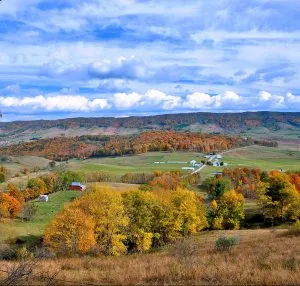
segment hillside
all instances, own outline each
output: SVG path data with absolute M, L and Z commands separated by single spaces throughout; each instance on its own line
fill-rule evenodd
M 90 157 L 115 156 L 145 153 L 153 151 L 179 151 L 210 152 L 223 151 L 234 147 L 238 147 L 251 144 L 253 143 L 238 136 L 230 136 L 207 134 L 188 132 L 160 131 L 150 131 L 139 134 L 124 136 L 98 136 L 64 137 L 56 137 L 48 139 L 41 139 L 28 142 L 23 142 L 2 147 L 0 151 L 0 155 L 5 156 L 38 156 L 47 158 L 53 160 L 67 160 L 73 158 L 80 158 L 84 159 Z
M 147 130 L 163 130 L 190 131 L 209 133 L 234 134 L 242 134 L 249 135 L 253 137 L 264 138 L 281 139 L 287 136 L 298 141 L 300 132 L 300 113 L 278 112 L 256 112 L 234 113 L 201 113 L 194 113 L 172 114 L 138 117 L 116 118 L 110 117 L 88 118 L 71 118 L 55 120 L 46 120 L 26 121 L 0 122 L 0 145 L 6 145 L 13 142 L 24 141 L 28 141 L 40 138 L 49 138 L 61 136 L 65 136 L 72 137 L 84 135 L 127 135 L 141 132 Z

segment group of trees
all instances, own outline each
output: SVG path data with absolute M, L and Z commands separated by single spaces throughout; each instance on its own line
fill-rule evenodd
M 285 221 L 298 220 L 300 217 L 300 193 L 295 186 L 291 181 L 289 174 L 281 173 L 276 171 L 272 171 L 266 179 L 260 183 L 259 187 L 257 190 L 258 201 L 262 207 L 263 213 L 265 219 L 270 219 L 274 222 L 275 219 L 280 222 Z
M 247 198 L 256 198 L 256 191 L 258 187 L 258 185 L 261 181 L 269 175 L 265 172 L 262 172 L 260 169 L 256 168 L 249 168 L 243 167 L 245 168 L 225 168 L 223 171 L 223 177 L 229 179 L 231 182 L 232 186 L 237 192 L 241 193 Z
M 224 199 L 229 194 L 231 189 L 235 189 L 235 194 L 230 197 L 242 201 L 242 197 L 236 198 L 242 195 L 249 198 L 256 198 L 262 209 L 262 213 L 265 219 L 273 222 L 294 221 L 300 218 L 300 190 L 299 186 L 300 178 L 300 172 L 295 172 L 283 173 L 278 171 L 264 172 L 258 169 L 239 168 L 231 169 L 225 168 L 222 175 L 218 175 L 207 179 L 201 186 L 206 190 L 212 200 L 211 208 L 212 210 L 210 214 L 214 216 L 214 220 L 211 220 L 213 225 L 218 225 L 220 221 L 217 212 L 223 213 L 222 208 L 222 198 Z M 239 221 L 243 217 L 238 215 L 237 217 Z M 229 213 L 234 214 L 233 209 Z
M 0 154 L 3 155 L 19 156 L 26 155 L 38 156 L 47 158 L 51 160 L 61 161 L 66 160 L 73 158 L 77 158 L 84 159 L 89 157 L 100 149 L 97 144 L 88 143 L 80 139 L 80 137 L 56 137 L 49 139 L 42 139 L 34 141 L 28 142 L 24 142 L 17 144 L 1 147 Z
M 216 135 L 187 132 L 161 131 L 149 131 L 137 135 L 125 136 L 118 136 L 113 138 L 104 144 L 103 148 L 99 152 L 100 155 L 116 155 L 135 154 L 144 153 L 152 151 L 185 151 L 206 152 L 226 150 L 230 148 L 246 144 L 248 143 L 240 137 L 232 137 L 221 135 Z
M 31 142 L 24 142 L 1 148 L 0 155 L 11 155 L 15 156 L 24 155 L 32 155 L 45 157 L 51 160 L 55 160 L 60 161 L 72 158 L 78 158 L 83 159 L 94 156 L 118 156 L 128 154 L 137 154 L 152 151 L 191 151 L 204 152 L 219 151 L 247 144 L 249 144 L 248 141 L 236 136 L 231 136 L 204 134 L 190 132 L 158 131 L 148 131 L 136 135 L 124 136 L 96 136 L 66 137 L 59 137 L 48 139 L 42 139 Z
M 179 236 L 188 236 L 207 227 L 206 211 L 202 199 L 193 192 L 179 188 L 175 191 L 167 190 L 139 191 L 141 190 L 131 191 L 122 194 L 113 190 L 99 188 L 95 185 L 92 190 L 79 199 L 71 203 L 53 220 L 45 231 L 44 240 L 45 244 L 58 254 L 77 254 L 91 252 L 95 254 L 118 255 L 131 251 L 146 251 L 153 247 L 166 243 Z

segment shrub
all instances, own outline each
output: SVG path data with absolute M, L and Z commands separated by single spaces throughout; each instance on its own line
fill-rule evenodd
M 5 174 L 2 172 L 0 172 L 0 183 L 1 183 L 5 182 L 6 178 Z
M 236 236 L 220 236 L 215 243 L 215 249 L 218 251 L 230 251 L 235 245 L 239 244 L 239 238 Z
M 300 236 L 300 222 L 298 219 L 290 228 L 287 232 L 284 233 L 284 235 L 291 236 Z
M 289 257 L 285 262 L 284 260 L 283 267 L 291 271 L 296 271 L 298 268 L 298 264 L 299 264 L 296 258 L 294 257 L 296 256 L 293 256 Z
M 199 253 L 199 249 L 198 245 L 193 239 L 189 238 L 189 239 L 184 238 L 182 239 L 176 240 L 176 241 L 170 252 L 172 256 L 173 256 L 178 259 L 179 262 L 183 264 L 187 264 L 191 262 L 192 257 L 198 254 Z
M 10 260 L 14 258 L 15 258 L 15 249 L 13 247 L 6 243 L 0 243 L 0 260 Z
M 37 214 L 39 210 L 39 208 L 38 206 L 34 204 L 28 203 L 29 204 L 25 204 L 25 205 L 22 212 L 22 219 L 29 221 L 33 219 L 34 219 L 34 218 Z

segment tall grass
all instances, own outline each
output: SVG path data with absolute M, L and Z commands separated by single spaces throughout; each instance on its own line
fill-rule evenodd
M 225 235 L 237 235 L 241 238 L 240 243 L 229 252 L 220 252 L 215 249 L 215 241 L 222 234 L 218 232 L 209 232 L 187 240 L 176 243 L 168 249 L 155 253 L 114 257 L 58 259 L 39 261 L 36 271 L 40 273 L 50 269 L 56 274 L 57 283 L 63 285 L 101 285 L 105 284 L 116 285 L 184 285 L 188 284 L 241 285 L 298 285 L 300 274 L 299 264 L 300 260 L 300 249 L 299 238 L 294 236 L 285 236 L 281 234 L 287 230 L 272 231 L 268 230 L 247 230 L 243 231 L 228 231 Z M 27 282 L 31 285 L 35 283 L 41 285 L 36 278 Z M 5 262 L 1 262 L 0 267 L 4 267 Z

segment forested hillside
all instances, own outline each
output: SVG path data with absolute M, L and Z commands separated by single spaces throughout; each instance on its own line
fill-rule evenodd
M 40 156 L 55 160 L 66 160 L 72 158 L 87 158 L 93 156 L 116 156 L 120 155 L 145 153 L 151 151 L 186 151 L 207 152 L 220 151 L 253 143 L 238 136 L 229 136 L 206 134 L 187 132 L 161 131 L 148 131 L 140 134 L 127 136 L 91 136 L 69 137 L 59 137 L 48 139 L 37 140 L 30 142 L 25 142 L 2 147 L 0 151 L 0 155 L 4 156 L 9 155 L 17 156 L 22 155 L 29 155 Z
M 35 130 L 55 128 L 59 128 L 63 130 L 71 128 L 88 128 L 99 127 L 108 128 L 106 127 L 121 128 L 154 129 L 173 129 L 180 130 L 188 128 L 190 125 L 197 124 L 203 125 L 212 124 L 225 131 L 232 132 L 237 132 L 244 131 L 250 128 L 257 127 L 263 127 L 275 129 L 280 128 L 280 124 L 287 124 L 293 127 L 300 128 L 300 113 L 296 112 L 292 113 L 288 112 L 256 112 L 234 113 L 206 113 L 201 112 L 197 113 L 169 114 L 164 115 L 137 117 L 117 118 L 110 117 L 88 118 L 74 118 L 54 120 L 21 121 L 9 122 L 4 122 L 0 123 L 0 133 L 23 132 L 27 130 Z

